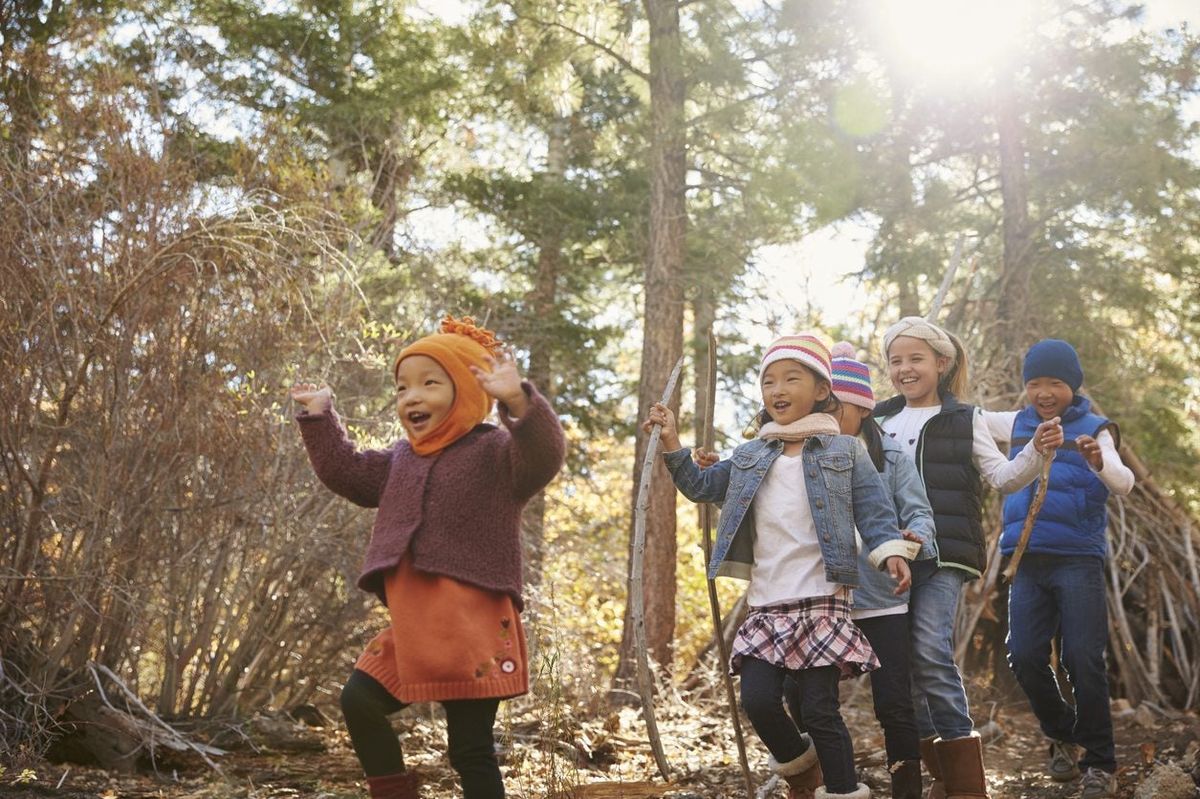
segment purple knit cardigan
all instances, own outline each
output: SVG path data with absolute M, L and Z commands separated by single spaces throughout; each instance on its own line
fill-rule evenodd
M 564 462 L 565 444 L 561 425 L 547 401 L 527 381 L 522 384 L 530 403 L 523 417 L 513 420 L 502 402 L 499 407 L 502 427 L 482 423 L 436 455 L 417 456 L 406 439 L 398 441 L 387 449 L 356 451 L 333 408 L 317 415 L 302 411 L 296 416 L 313 469 L 327 488 L 361 506 L 379 508 L 357 586 L 384 599 L 384 575 L 409 553 L 417 570 L 448 576 L 483 589 L 507 593 L 523 608 L 520 518 L 525 503 L 552 480 Z

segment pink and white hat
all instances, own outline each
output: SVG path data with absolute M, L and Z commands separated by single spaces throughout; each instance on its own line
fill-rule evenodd
M 869 366 L 855 359 L 856 350 L 849 342 L 840 342 L 831 348 L 832 386 L 833 394 L 842 402 L 872 410 L 876 403 L 872 387 Z
M 786 359 L 796 360 L 813 371 L 828 382 L 832 383 L 830 351 L 823 334 L 818 331 L 806 331 L 795 335 L 779 337 L 769 346 L 761 361 L 759 375 L 759 383 L 769 365 L 779 360 Z

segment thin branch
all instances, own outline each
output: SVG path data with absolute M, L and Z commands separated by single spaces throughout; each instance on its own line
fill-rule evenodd
M 544 27 L 554 27 L 565 31 L 579 38 L 608 55 L 624 68 L 644 80 L 649 81 L 649 74 L 638 68 L 630 61 L 609 46 L 589 35 L 573 28 L 557 20 L 546 20 L 530 16 L 524 16 L 517 14 L 518 19 L 522 19 Z

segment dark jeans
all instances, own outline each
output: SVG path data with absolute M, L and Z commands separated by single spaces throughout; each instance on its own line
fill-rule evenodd
M 840 672 L 833 666 L 791 671 L 752 657 L 745 657 L 741 664 L 741 698 L 743 707 L 757 734 L 777 761 L 784 764 L 800 756 L 806 748 L 797 725 L 784 709 L 784 680 L 790 677 L 795 681 L 803 710 L 803 719 L 814 745 L 823 772 L 826 789 L 831 793 L 851 793 L 857 788 L 857 777 L 854 765 L 852 741 L 841 716 L 838 691 Z
M 459 775 L 465 799 L 502 799 L 505 793 L 494 749 L 493 728 L 499 700 L 493 699 L 442 701 L 447 718 L 449 761 Z M 356 669 L 352 673 L 341 693 L 341 704 L 353 747 L 368 777 L 386 776 L 404 771 L 404 762 L 399 742 L 386 716 L 407 706 L 394 697 L 376 680 L 364 672 Z
M 1085 751 L 1078 765 L 1083 769 L 1094 767 L 1112 773 L 1116 767 L 1105 657 L 1108 634 L 1104 561 L 1098 557 L 1025 554 L 1009 592 L 1008 660 L 1013 671 L 1047 737 L 1079 744 Z M 1060 658 L 1074 692 L 1074 709 L 1064 699 L 1050 663 L 1051 641 L 1060 635 Z
M 919 759 L 919 742 L 911 695 L 909 622 L 907 614 L 896 614 L 856 620 L 855 624 L 863 631 L 881 663 L 880 668 L 870 672 L 870 677 L 875 715 L 883 730 L 888 764 Z M 789 677 L 785 685 L 785 693 L 789 710 L 800 728 L 805 729 L 804 713 L 797 684 Z

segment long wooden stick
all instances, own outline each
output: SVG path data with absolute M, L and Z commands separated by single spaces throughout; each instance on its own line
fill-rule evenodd
M 1043 461 L 1039 485 L 1028 512 L 1016 547 L 1009 565 L 1004 572 L 1004 576 L 1010 583 L 1015 575 L 1021 559 L 1028 545 L 1034 524 L 1044 502 L 1047 493 L 1050 470 L 1056 453 L 1053 449 L 1043 453 Z
M 748 760 L 732 678 L 728 670 L 729 655 L 723 632 L 723 626 L 715 580 L 706 577 L 712 622 L 720 659 L 720 670 L 722 674 L 741 767 L 748 797 L 754 796 L 754 783 Z M 716 340 L 710 330 L 708 337 L 707 394 L 704 421 L 703 448 L 711 452 L 715 445 L 715 428 L 714 424 L 716 380 Z M 712 534 L 714 506 L 710 503 L 704 503 L 701 508 L 704 560 L 706 572 L 710 562 L 712 549 Z
M 652 426 L 642 466 L 635 509 L 635 525 L 630 580 L 631 621 L 634 625 L 635 646 L 638 664 L 638 684 L 649 740 L 658 768 L 664 779 L 671 780 L 670 768 L 664 753 L 656 722 L 653 702 L 654 698 L 652 676 L 649 665 L 645 626 L 643 575 L 646 532 L 646 518 L 649 502 L 649 491 L 662 427 L 656 424 Z M 685 359 L 681 356 L 670 375 L 662 399 L 664 405 L 668 406 Z
M 956 244 L 947 269 L 930 309 L 925 318 L 930 322 L 935 322 L 943 305 L 946 296 L 961 262 L 962 251 L 965 237 L 961 232 L 957 239 Z

